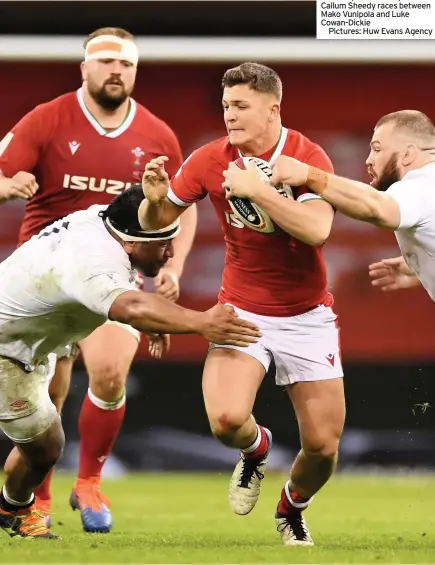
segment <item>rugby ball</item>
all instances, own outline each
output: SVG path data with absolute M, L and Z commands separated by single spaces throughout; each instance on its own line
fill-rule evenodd
M 266 212 L 257 205 L 246 198 L 236 197 L 231 197 L 228 202 L 234 214 L 248 227 L 255 231 L 263 233 L 273 233 L 275 229 L 274 223 Z M 265 181 L 269 181 L 272 175 L 272 170 L 268 162 L 256 157 L 240 157 L 234 163 L 242 169 L 246 169 L 249 162 L 253 162 L 259 170 L 261 176 Z M 281 184 L 274 187 L 271 186 L 271 189 L 275 188 L 281 195 L 287 198 L 293 198 L 293 194 L 290 186 Z

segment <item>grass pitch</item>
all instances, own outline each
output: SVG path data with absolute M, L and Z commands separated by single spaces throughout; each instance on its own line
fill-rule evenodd
M 54 501 L 53 531 L 62 536 L 63 541 L 12 539 L 0 530 L 0 563 L 294 563 L 435 563 L 435 476 L 336 476 L 317 497 L 306 513 L 307 522 L 316 544 L 314 548 L 283 548 L 274 526 L 274 513 L 279 494 L 286 477 L 268 473 L 265 478 L 259 502 L 251 514 L 243 517 L 233 515 L 228 507 L 227 494 L 229 475 L 157 474 L 132 475 L 120 480 L 104 481 L 104 492 L 111 498 L 114 517 L 114 528 L 111 534 L 87 534 L 82 531 L 79 513 L 70 511 L 67 503 L 73 478 L 58 473 L 54 481 Z

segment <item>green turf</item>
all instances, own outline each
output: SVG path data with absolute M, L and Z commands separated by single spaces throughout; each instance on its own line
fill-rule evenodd
M 213 474 L 208 475 L 164 474 L 134 475 L 118 481 L 104 481 L 104 491 L 111 498 L 115 524 L 113 533 L 103 535 L 82 533 L 79 514 L 70 510 L 67 502 L 72 479 L 58 474 L 55 478 L 55 510 L 53 531 L 62 536 L 63 541 L 11 539 L 2 531 L 0 535 L 0 563 L 327 563 L 435 563 L 435 476 L 337 476 L 324 489 L 306 513 L 307 521 L 316 544 L 314 548 L 282 548 L 275 528 L 273 514 L 285 477 L 271 474 L 266 476 L 258 505 L 250 515 L 243 517 L 232 515 L 227 502 L 228 476 Z

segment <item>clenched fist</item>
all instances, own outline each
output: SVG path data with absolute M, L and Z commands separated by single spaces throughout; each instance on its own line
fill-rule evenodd
M 39 187 L 33 174 L 24 171 L 20 171 L 11 178 L 4 177 L 0 177 L 0 199 L 8 200 L 19 199 L 29 200 L 35 194 Z

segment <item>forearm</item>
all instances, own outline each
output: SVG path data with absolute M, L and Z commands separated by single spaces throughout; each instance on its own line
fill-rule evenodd
M 326 240 L 329 235 L 331 226 L 331 222 L 327 222 L 319 221 L 319 215 L 316 210 L 313 210 L 310 205 L 285 198 L 277 192 L 267 187 L 256 194 L 252 199 L 260 207 L 268 214 L 275 223 L 292 236 L 307 244 L 315 246 L 320 245 Z
M 173 268 L 179 278 L 181 277 L 186 259 L 191 249 L 195 235 L 197 223 L 197 209 L 196 204 L 192 204 L 182 215 L 180 220 L 181 226 L 180 234 L 173 240 L 174 253 L 174 257 L 169 260 L 167 264 L 169 267 Z
M 187 334 L 200 333 L 200 319 L 201 313 L 181 307 L 156 294 L 132 291 L 134 295 L 129 292 L 122 295 L 115 301 L 109 313 L 109 318 L 116 321 L 130 325 L 142 332 L 166 333 L 175 334 Z
M 338 210 L 347 215 L 353 218 L 364 221 L 371 222 L 379 218 L 382 201 L 382 194 L 370 186 L 366 184 L 327 173 L 310 166 L 306 185 L 312 190 L 322 196 L 322 198 L 331 204 Z
M 408 275 L 408 280 L 409 288 L 414 288 L 422 286 L 422 284 L 419 278 L 414 274 L 410 275 Z
M 164 198 L 157 204 L 152 204 L 149 200 L 144 200 L 139 207 L 138 216 L 139 222 L 143 229 L 148 230 L 154 230 L 161 229 L 169 225 L 175 221 L 179 215 L 183 212 L 182 208 L 178 211 L 176 206 L 166 198 Z

